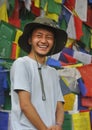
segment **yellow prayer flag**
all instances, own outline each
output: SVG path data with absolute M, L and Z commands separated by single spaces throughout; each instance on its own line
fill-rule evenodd
M 72 46 L 72 45 L 74 41 L 74 39 L 71 39 L 69 37 L 66 43 L 65 47 L 69 47 Z
M 74 68 L 83 66 L 83 64 L 81 63 L 76 63 L 78 64 L 68 65 L 63 68 Z
M 19 56 L 20 48 L 18 45 L 18 40 L 20 36 L 21 36 L 23 32 L 21 30 L 17 29 L 15 39 L 14 43 L 15 42 L 17 44 L 16 53 L 16 58 L 20 57 Z
M 78 113 L 72 114 L 72 116 L 73 126 L 74 130 L 91 130 L 91 128 L 90 117 L 89 112 L 80 112 Z
M 6 22 L 8 22 L 8 18 L 7 9 L 7 5 L 5 1 L 0 7 L 0 20 L 2 20 Z
M 21 30 L 17 29 L 15 38 L 15 42 L 18 43 L 18 40 L 20 36 L 21 36 L 23 32 Z
M 64 111 L 66 111 L 73 110 L 75 99 L 75 97 L 76 99 L 75 94 L 71 93 L 69 94 L 64 95 L 65 104 L 64 105 Z
M 66 85 L 67 86 L 69 86 L 69 83 L 67 79 L 63 76 L 62 75 L 62 79 Z
M 35 7 L 41 8 L 40 7 L 40 0 L 34 0 L 34 3 Z
M 56 2 L 62 4 L 62 0 L 53 0 Z
M 56 20 L 54 21 L 58 22 L 58 18 L 59 16 L 57 14 L 53 13 L 48 13 L 45 15 L 51 19 Z
M 47 9 L 48 3 L 47 1 L 43 10 L 46 12 L 47 12 Z

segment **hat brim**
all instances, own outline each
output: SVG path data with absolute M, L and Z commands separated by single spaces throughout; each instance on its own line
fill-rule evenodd
M 54 49 L 51 49 L 49 53 L 48 52 L 47 56 L 53 54 L 59 53 L 64 47 L 66 43 L 67 39 L 67 33 L 65 31 L 58 28 L 56 28 L 46 25 L 38 23 L 33 23 L 35 22 L 31 23 L 30 23 L 25 26 L 23 33 L 19 38 L 18 43 L 21 49 L 23 49 L 25 52 L 30 53 L 31 49 L 31 45 L 29 45 L 28 40 L 30 35 L 28 34 L 31 34 L 33 30 L 35 27 L 39 27 L 40 26 L 41 28 L 41 25 L 45 27 L 50 27 L 53 31 L 55 34 L 55 45 Z

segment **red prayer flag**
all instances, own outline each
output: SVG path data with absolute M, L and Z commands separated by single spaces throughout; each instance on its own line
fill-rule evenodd
M 92 97 L 81 97 L 81 102 L 82 106 L 88 107 L 92 107 Z
M 69 10 L 73 11 L 74 7 L 75 9 L 75 4 L 76 0 L 66 0 L 64 4 Z
M 9 17 L 9 23 L 13 25 L 14 26 L 19 28 L 20 26 L 19 11 L 19 1 L 17 0 L 15 0 L 15 4 L 13 12 L 11 17 Z
M 77 67 L 77 68 L 79 71 L 84 82 L 85 86 L 87 90 L 87 92 L 85 96 L 87 96 L 92 97 L 92 64 L 88 64 L 80 67 Z
M 32 1 L 31 8 L 32 13 L 36 15 L 36 16 L 40 16 L 40 8 L 36 7 L 35 8 L 34 1 Z
M 92 28 L 92 6 L 88 5 L 87 16 L 87 21 L 85 22 L 84 23 L 88 25 L 88 26 Z
M 74 63 L 74 64 L 78 61 L 76 59 L 69 55 L 65 53 L 63 53 L 65 57 L 69 63 Z
M 79 17 L 74 15 L 74 21 L 76 34 L 76 39 L 79 40 L 81 40 L 79 39 L 83 36 L 82 25 L 82 21 Z
M 16 59 L 16 55 L 17 45 L 16 43 L 12 43 L 12 50 L 11 55 L 11 59 Z

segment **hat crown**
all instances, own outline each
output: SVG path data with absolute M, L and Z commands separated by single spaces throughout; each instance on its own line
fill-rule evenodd
M 57 23 L 52 20 L 46 17 L 38 17 L 32 22 L 35 23 L 39 23 L 40 24 L 49 26 L 55 28 L 59 28 L 57 24 L 55 24 Z

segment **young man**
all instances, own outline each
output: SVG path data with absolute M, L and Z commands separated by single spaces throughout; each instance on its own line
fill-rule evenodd
M 51 56 L 49 55 L 55 54 L 61 51 L 65 44 L 67 39 L 67 35 L 66 32 L 58 28 L 55 22 L 54 23 L 51 19 L 44 17 L 37 17 L 34 21 L 26 25 L 24 29 L 23 33 L 20 37 L 18 42 L 20 47 L 29 54 L 28 55 L 28 56 L 21 57 L 19 58 L 13 63 L 10 74 L 11 82 L 11 95 L 12 103 L 11 118 L 13 130 L 62 130 L 62 126 L 64 118 L 63 102 L 64 102 L 63 96 L 61 90 L 59 82 L 59 77 L 56 70 L 55 69 L 51 67 L 46 65 L 46 56 Z

